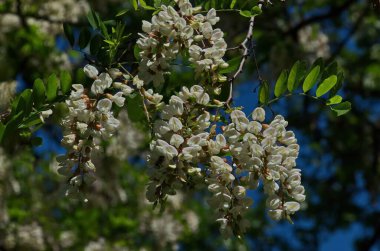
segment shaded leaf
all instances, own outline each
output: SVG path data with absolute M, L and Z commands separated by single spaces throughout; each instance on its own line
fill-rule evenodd
M 342 87 L 343 86 L 344 74 L 343 72 L 339 72 L 337 76 L 337 82 L 336 84 L 329 93 L 329 97 L 331 97 L 335 96 Z
M 134 47 L 134 55 L 135 59 L 139 61 L 140 59 L 141 58 L 139 52 L 140 54 L 140 49 L 137 45 L 137 43 Z
M 283 70 L 278 78 L 276 82 L 275 87 L 274 93 L 276 97 L 278 97 L 280 96 L 286 91 L 287 87 L 286 82 L 287 84 L 287 70 Z
M 50 75 L 47 82 L 46 91 L 46 96 L 48 101 L 52 101 L 56 98 L 57 94 L 58 86 L 58 80 L 55 74 L 51 74 L 53 75 Z
M 90 53 L 95 56 L 96 55 L 97 55 L 102 45 L 103 39 L 100 35 L 96 35 L 91 39 L 90 46 Z
M 70 73 L 66 71 L 63 71 L 62 73 L 61 71 L 60 80 L 62 94 L 66 94 L 71 90 L 72 80 Z
M 34 81 L 33 90 L 33 101 L 35 105 L 37 108 L 41 106 L 44 103 L 45 99 L 45 86 L 42 80 L 41 79 L 37 79 Z
M 259 93 L 259 102 L 262 104 L 267 104 L 269 100 L 269 86 L 267 82 L 265 81 L 264 81 L 260 84 Z
M 297 88 L 301 80 L 304 76 L 306 72 L 306 64 L 300 61 L 297 61 L 292 67 L 289 73 L 287 84 L 287 87 L 290 92 L 291 92 Z
M 32 89 L 25 89 L 20 95 L 23 100 L 25 104 L 24 111 L 24 116 L 26 116 L 31 112 L 33 105 L 32 93 Z
M 351 103 L 349 101 L 345 101 L 345 102 L 335 105 L 336 106 L 331 106 L 331 109 L 335 112 L 337 116 L 340 116 L 345 114 L 351 110 Z
M 220 74 L 224 74 L 236 71 L 239 67 L 241 60 L 242 59 L 241 56 L 237 56 L 239 57 L 236 57 L 228 61 L 227 62 L 229 66 L 226 68 L 220 70 L 219 72 Z
M 64 33 L 69 42 L 72 47 L 74 46 L 75 42 L 75 40 L 72 27 L 69 24 L 65 23 L 63 25 Z
M 88 29 L 87 27 L 83 27 L 80 32 L 80 34 L 78 44 L 81 49 L 85 48 L 88 44 L 91 38 L 91 33 Z

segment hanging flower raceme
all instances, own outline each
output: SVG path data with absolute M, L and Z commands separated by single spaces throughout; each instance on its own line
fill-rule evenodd
M 69 112 L 67 116 L 63 119 L 62 124 L 64 131 L 64 135 L 61 144 L 67 148 L 67 154 L 56 157 L 59 164 L 58 172 L 63 175 L 68 176 L 70 185 L 66 195 L 75 194 L 81 190 L 84 186 L 92 183 L 95 179 L 94 173 L 95 167 L 91 160 L 91 155 L 93 151 L 100 150 L 99 146 L 101 140 L 110 138 L 118 127 L 120 123 L 114 116 L 112 109 L 113 104 L 120 107 L 124 106 L 125 96 L 132 93 L 135 87 L 130 85 L 128 80 L 129 76 L 123 75 L 118 69 L 111 69 L 106 72 L 99 73 L 97 68 L 88 64 L 84 68 L 85 75 L 94 80 L 89 89 L 80 84 L 74 84 L 70 95 L 66 102 Z
M 151 167 L 150 177 L 151 181 L 148 187 L 147 196 L 148 200 L 155 202 L 159 202 L 169 194 L 175 194 L 175 190 L 181 187 L 185 184 L 191 186 L 195 185 L 203 180 L 203 175 L 199 164 L 204 163 L 208 156 L 207 150 L 210 139 L 210 133 L 206 131 L 210 126 L 210 113 L 205 109 L 210 103 L 210 97 L 201 86 L 194 85 L 189 89 L 184 86 L 178 95 L 174 95 L 170 98 L 169 103 L 165 105 L 160 112 L 161 118 L 155 122 L 153 130 L 155 138 L 151 144 L 151 152 L 149 156 L 149 163 Z
M 121 123 L 114 116 L 112 106 L 124 106 L 125 97 L 135 92 L 143 98 L 143 105 L 148 121 L 152 123 L 152 138 L 148 160 L 150 181 L 147 188 L 146 196 L 149 201 L 158 204 L 165 203 L 167 197 L 174 194 L 181 189 L 191 189 L 206 185 L 212 195 L 208 201 L 210 206 L 215 212 L 222 236 L 242 235 L 250 224 L 244 215 L 254 201 L 247 195 L 247 191 L 257 189 L 261 183 L 267 198 L 266 202 L 270 217 L 275 220 L 286 219 L 300 209 L 300 203 L 305 200 L 304 188 L 301 184 L 300 170 L 295 168 L 299 149 L 294 133 L 286 130 L 287 122 L 279 114 L 269 124 L 265 124 L 265 111 L 261 108 L 254 109 L 251 120 L 240 110 L 232 108 L 226 109 L 225 104 L 214 97 L 220 94 L 221 83 L 227 80 L 226 76 L 220 74 L 219 70 L 228 66 L 223 58 L 227 48 L 222 31 L 213 27 L 219 20 L 214 9 L 209 10 L 206 16 L 199 14 L 199 8 L 193 8 L 188 0 L 177 0 L 175 8 L 168 6 L 161 6 L 161 11 L 152 17 L 151 22 L 143 21 L 143 32 L 137 42 L 141 58 L 136 76 L 123 75 L 118 69 L 112 69 L 99 73 L 98 69 L 90 65 L 84 66 L 84 73 L 94 81 L 89 88 L 79 84 L 74 85 L 67 103 L 69 113 L 62 123 L 64 127 L 64 136 L 62 143 L 67 149 L 67 153 L 57 158 L 60 164 L 58 171 L 69 177 L 70 186 L 68 194 L 77 192 L 94 180 L 95 165 L 90 161 L 92 153 L 99 150 L 100 141 L 109 139 Z M 171 62 L 177 59 L 179 53 L 187 55 L 199 84 L 183 88 L 166 102 L 161 94 L 156 92 L 158 86 L 165 81 L 164 75 L 171 71 Z M 151 82 L 155 86 L 149 89 Z
M 223 60 L 227 45 L 223 38 L 223 32 L 219 29 L 213 29 L 213 26 L 219 21 L 215 9 L 211 9 L 206 16 L 199 14 L 193 15 L 201 9 L 192 7 L 191 3 L 187 0 L 178 0 L 177 3 L 179 9 L 177 12 L 172 6 L 161 6 L 161 10 L 157 15 L 153 16 L 151 22 L 143 21 L 142 29 L 145 33 L 140 33 L 140 39 L 136 42 L 140 49 L 141 61 L 139 65 L 139 77 L 143 79 L 146 84 L 152 82 L 157 86 L 164 82 L 164 75 L 170 73 L 170 64 L 178 55 L 181 50 L 187 52 L 190 56 L 189 61 L 195 65 L 195 69 L 197 76 L 208 73 L 211 73 L 213 83 L 226 81 L 226 78 L 216 72 L 218 68 L 224 68 L 229 65 Z

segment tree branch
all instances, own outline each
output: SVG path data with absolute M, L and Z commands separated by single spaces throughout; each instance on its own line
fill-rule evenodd
M 249 23 L 249 27 L 245 40 L 238 46 L 244 49 L 241 61 L 238 69 L 229 81 L 230 85 L 229 97 L 226 101 L 226 105 L 229 106 L 229 105 L 232 101 L 233 89 L 233 83 L 234 81 L 243 70 L 244 66 L 249 55 L 250 49 L 252 46 L 250 45 L 252 41 L 254 23 L 255 19 L 255 17 L 251 17 Z M 262 6 L 262 3 L 261 3 L 257 5 L 261 10 Z

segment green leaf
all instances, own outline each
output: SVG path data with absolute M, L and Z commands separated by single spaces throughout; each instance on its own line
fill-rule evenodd
M 102 35 L 101 37 L 98 33 L 98 35 L 95 35 L 92 39 L 90 43 L 90 53 L 95 56 L 97 55 L 102 45 L 103 40 Z
M 139 0 L 139 2 L 142 8 L 146 9 L 147 10 L 155 10 L 155 8 L 146 4 L 145 0 Z
M 316 83 L 320 72 L 320 66 L 318 65 L 313 68 L 312 69 L 307 76 L 303 84 L 303 90 L 305 93 L 311 89 Z
M 140 122 L 145 121 L 145 114 L 143 106 L 143 102 L 144 102 L 141 96 L 140 95 L 136 95 L 133 97 L 130 96 L 126 98 L 128 114 L 132 122 Z
M 237 1 L 238 0 L 232 0 L 232 1 L 230 5 L 230 9 L 233 9 Z
M 139 9 L 138 8 L 138 4 L 137 0 L 132 0 L 132 4 L 135 10 Z
M 45 99 L 45 87 L 43 82 L 41 79 L 37 79 L 34 81 L 33 90 L 33 101 L 35 105 L 35 107 L 39 107 L 44 103 Z
M 283 70 L 278 78 L 276 82 L 275 87 L 274 93 L 276 97 L 278 97 L 280 96 L 286 91 L 287 87 L 286 83 L 287 79 L 287 70 Z
M 63 25 L 64 33 L 69 42 L 72 47 L 74 46 L 75 42 L 75 40 L 72 27 L 69 24 L 65 23 Z
M 122 10 L 116 14 L 116 17 L 119 17 L 125 15 L 129 10 L 130 9 L 126 9 Z
M 334 61 L 328 65 L 323 72 L 322 77 L 322 79 L 326 79 L 328 77 L 332 75 L 338 75 L 338 63 L 335 61 Z
M 139 61 L 140 59 L 141 58 L 139 52 L 140 54 L 140 49 L 137 44 L 134 46 L 134 55 L 135 59 Z
M 318 87 L 316 91 L 316 96 L 319 97 L 325 94 L 333 88 L 337 82 L 337 77 L 336 75 L 332 75 L 324 80 L 323 81 Z
M 257 6 L 254 7 L 250 10 L 240 10 L 240 15 L 248 18 L 254 17 L 261 14 L 262 12 L 261 8 L 260 8 Z
M 339 104 L 338 104 L 334 106 L 331 106 L 331 109 L 335 112 L 337 116 L 340 116 L 345 114 L 351 110 L 351 103 L 347 101 L 344 102 Z
M 32 93 L 32 89 L 25 89 L 20 95 L 24 102 L 25 102 L 24 115 L 25 116 L 26 116 L 31 112 L 33 105 Z
M 97 15 L 95 11 L 92 10 L 88 12 L 87 17 L 88 20 L 93 29 L 97 29 L 98 27 L 98 19 Z
M 66 71 L 63 71 L 62 73 L 61 71 L 60 80 L 62 94 L 66 94 L 71 90 L 72 80 L 70 73 Z
M 260 84 L 259 93 L 259 102 L 262 104 L 267 104 L 269 100 L 269 86 L 267 82 L 265 81 L 264 81 Z
M 46 96 L 48 101 L 53 101 L 57 96 L 58 84 L 58 80 L 55 74 L 51 74 L 53 75 L 50 75 L 47 82 L 46 91 Z
M 103 41 L 110 45 L 115 45 L 115 42 L 111 40 L 106 40 L 108 39 L 105 40 Z
M 339 95 L 335 95 L 335 96 L 329 99 L 326 103 L 326 105 L 331 105 L 338 104 L 342 102 L 342 97 Z
M 320 72 L 323 72 L 324 70 L 324 66 L 325 68 L 324 64 L 324 60 L 323 58 L 319 58 L 315 60 L 313 64 L 310 68 L 313 68 L 318 65 L 320 68 Z
M 248 10 L 240 10 L 239 14 L 244 17 L 250 18 L 251 16 L 251 12 Z
M 251 10 L 251 15 L 254 16 L 260 15 L 262 12 L 261 8 L 258 6 L 254 6 Z
M 290 71 L 287 83 L 287 87 L 290 92 L 291 92 L 297 88 L 301 80 L 304 76 L 306 72 L 306 67 L 305 63 L 301 62 L 302 61 L 297 61 L 292 67 Z
M 12 139 L 16 136 L 18 135 L 14 133 L 18 130 L 17 129 L 19 124 L 22 120 L 23 118 L 23 111 L 21 111 L 14 115 L 16 116 L 12 116 L 11 120 L 6 123 L 3 133 L 2 138 L 3 143 L 5 141 L 7 142 Z
M 83 27 L 80 32 L 80 34 L 78 44 L 81 49 L 85 48 L 88 44 L 91 38 L 91 33 L 88 29 L 87 27 Z
M 21 123 L 18 128 L 22 129 L 24 128 L 28 128 L 35 125 L 43 123 L 42 122 L 42 120 L 40 118 L 40 113 L 36 113 L 38 114 L 34 114 L 30 116 Z
M 220 70 L 219 72 L 220 74 L 224 74 L 236 71 L 239 67 L 240 63 L 242 59 L 242 58 L 243 57 L 240 56 L 236 57 L 228 61 L 227 62 L 229 66 L 226 68 Z
M 0 123 L 0 144 L 2 141 L 5 129 L 5 125 L 1 122 Z

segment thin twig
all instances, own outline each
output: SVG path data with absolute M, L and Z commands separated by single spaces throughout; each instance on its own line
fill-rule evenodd
M 240 73 L 244 72 L 243 71 L 244 66 L 249 55 L 250 49 L 251 48 L 250 44 L 252 40 L 254 23 L 255 17 L 251 17 L 249 23 L 249 28 L 245 40 L 241 43 L 240 47 L 244 49 L 243 55 L 238 69 L 230 80 L 229 79 L 230 85 L 230 90 L 228 99 L 226 100 L 226 104 L 228 107 L 232 100 L 233 90 L 233 83 Z M 262 8 L 262 4 L 261 3 L 257 5 L 260 9 Z

